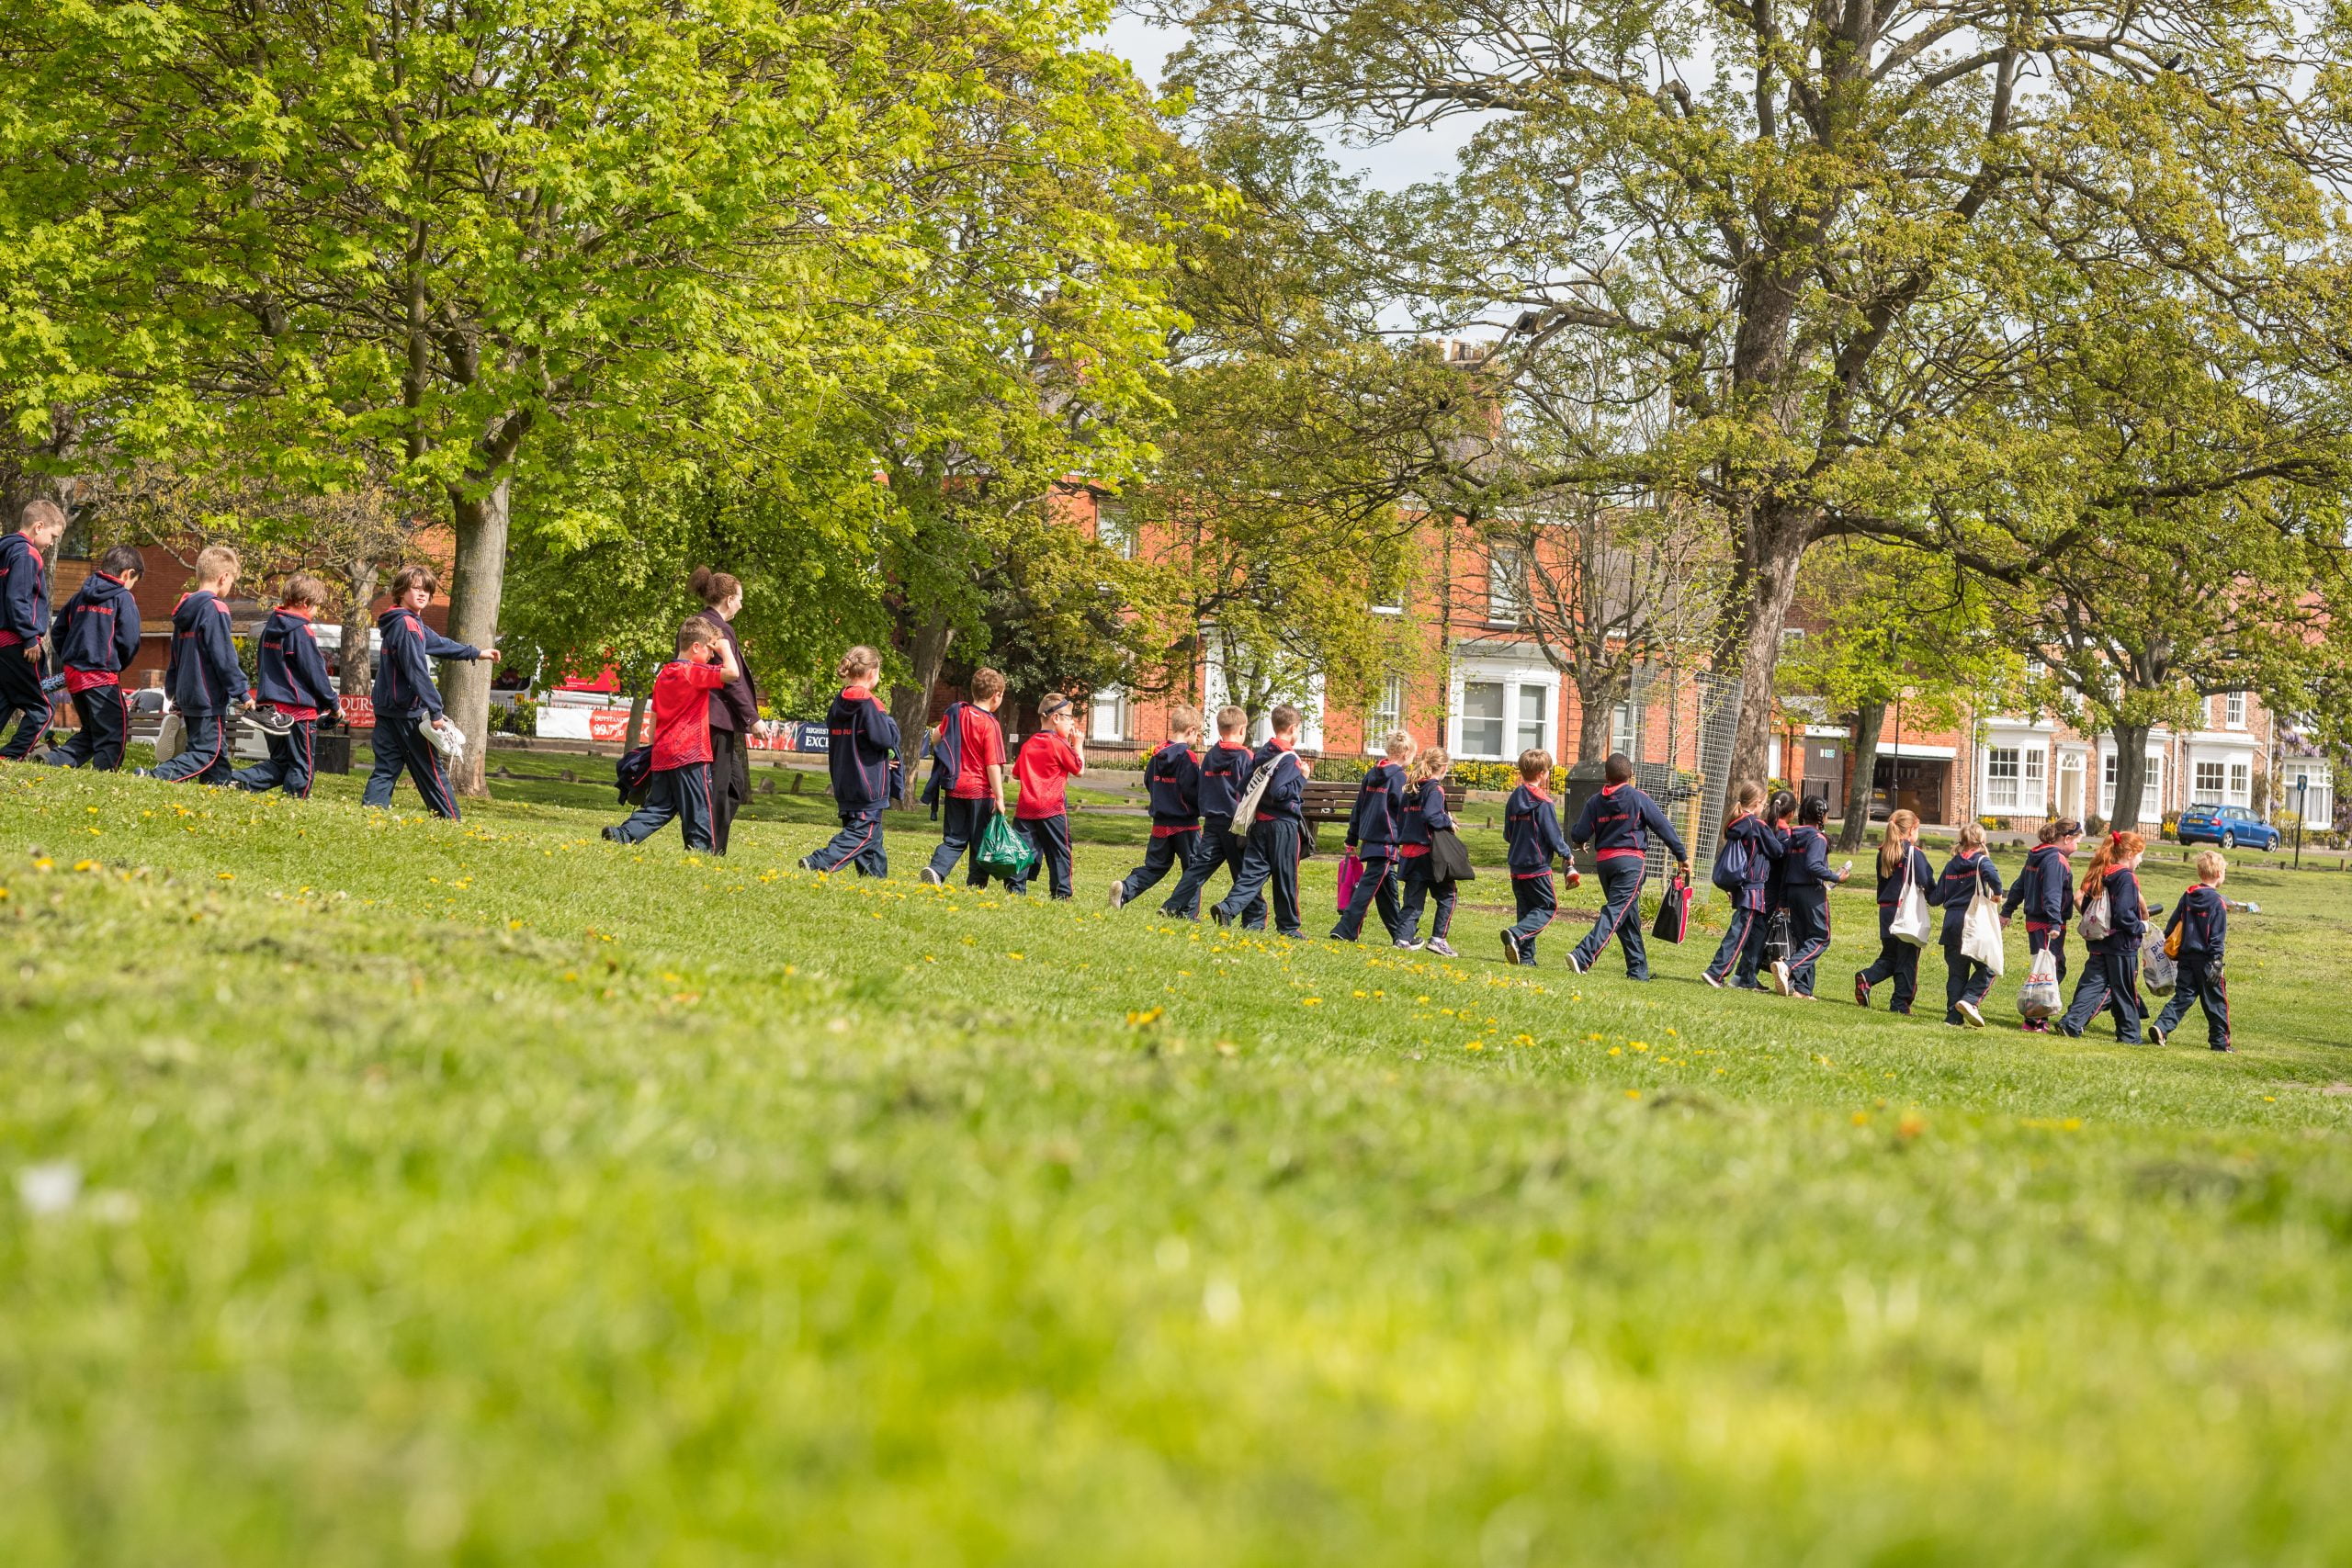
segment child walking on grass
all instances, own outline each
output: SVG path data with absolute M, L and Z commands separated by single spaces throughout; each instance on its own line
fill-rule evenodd
M 2228 869 L 2224 857 L 2215 851 L 2201 852 L 2194 862 L 2198 876 L 2171 914 L 2165 928 L 2168 945 L 2177 938 L 2177 978 L 2175 991 L 2150 1033 L 2153 1043 L 2161 1046 L 2185 1020 L 2192 998 L 2202 1006 L 2211 1051 L 2233 1052 L 2232 1027 L 2223 966 L 2226 934 L 2226 902 L 2220 891 Z
M 24 761 L 47 740 L 52 710 L 44 684 L 51 619 L 46 554 L 56 547 L 68 525 L 65 510 L 56 502 L 42 496 L 24 504 L 15 531 L 0 536 L 0 730 L 14 718 L 17 727 L 0 747 L 0 761 Z
M 429 809 L 447 818 L 458 819 L 459 810 L 436 747 L 424 731 L 447 721 L 442 698 L 430 669 L 433 660 L 495 661 L 500 654 L 454 641 L 432 630 L 421 617 L 439 588 L 437 575 L 429 568 L 410 564 L 394 576 L 391 604 L 376 621 L 381 643 L 373 688 L 374 763 L 363 794 L 363 805 L 387 808 L 402 771 L 406 770 Z
M 968 850 L 971 857 L 966 882 L 972 887 L 985 886 L 989 874 L 978 863 L 978 846 L 989 822 L 1004 812 L 1005 754 L 1002 729 L 995 715 L 1003 699 L 1006 681 L 1001 671 L 984 666 L 972 676 L 970 701 L 950 704 L 933 737 L 934 773 L 924 797 L 936 802 L 944 790 L 943 836 L 921 878 L 927 885 L 942 885 Z
M 239 789 L 262 793 L 277 787 L 298 798 L 307 798 L 312 786 L 317 730 L 322 716 L 331 724 L 339 717 L 339 697 L 311 626 L 327 602 L 327 584 L 314 574 L 296 573 L 288 580 L 282 602 L 264 625 L 257 651 L 258 695 L 268 753 L 266 760 L 233 773 L 229 781 Z
M 1934 872 L 1917 841 L 1919 826 L 1917 815 L 1907 808 L 1892 812 L 1877 859 L 1878 878 L 1877 899 L 1882 948 L 1873 964 L 1853 976 L 1856 1003 L 1868 1008 L 1872 987 L 1892 977 L 1895 985 L 1890 1010 L 1907 1017 L 1917 992 L 1918 948 L 1892 935 L 1891 926 L 1905 889 L 1914 886 L 1925 892 L 1933 883 Z
M 2140 1044 L 2142 1036 L 2138 986 L 2138 955 L 2148 916 L 2162 909 L 2145 905 L 2135 874 L 2145 850 L 2145 839 L 2136 831 L 2114 831 L 2096 852 L 2079 887 L 2079 903 L 2086 921 L 2092 917 L 2094 900 L 2105 899 L 2105 933 L 2086 938 L 2087 956 L 2071 1004 L 2058 1024 L 2059 1032 L 2077 1038 L 2102 1010 L 2113 1013 L 2118 1043 Z
M 1250 777 L 1267 770 L 1268 778 L 1248 833 L 1248 848 L 1229 892 L 1210 912 L 1221 928 L 1240 919 L 1263 892 L 1271 897 L 1277 933 L 1295 940 L 1303 937 L 1297 893 L 1297 872 L 1303 820 L 1302 808 L 1305 766 L 1294 752 L 1301 714 L 1286 703 L 1272 710 L 1272 738 L 1252 754 Z
M 86 764 L 102 773 L 119 770 L 128 737 L 128 705 L 120 685 L 120 672 L 136 653 L 142 626 L 134 592 L 143 571 L 143 558 L 137 547 L 113 546 L 52 622 L 52 642 L 80 726 L 74 735 L 46 755 L 48 762 L 71 768 Z
M 197 586 L 175 608 L 166 677 L 166 689 L 186 729 L 183 750 L 152 769 L 151 776 L 169 782 L 230 783 L 229 715 L 254 706 L 231 632 L 231 613 L 227 599 L 241 571 L 241 558 L 232 548 L 214 545 L 199 552 L 196 563 Z
M 1953 853 L 1928 898 L 1944 909 L 1939 935 L 1948 967 L 1946 1024 L 1955 1026 L 1984 1027 L 1981 1008 L 1992 982 L 1992 970 L 1984 963 L 1966 956 L 1961 952 L 1968 910 L 1979 888 L 1996 898 L 2005 891 L 2002 880 L 1987 852 L 1984 828 L 1973 821 L 1962 826 Z
M 1024 739 L 1016 756 L 1014 770 L 1019 790 L 1014 817 L 1015 832 L 1042 858 L 1052 898 L 1064 901 L 1072 897 L 1072 852 L 1066 803 L 1067 780 L 1085 773 L 1085 761 L 1074 709 L 1069 698 L 1057 694 L 1046 696 L 1039 706 L 1044 728 Z M 1011 878 L 1008 888 L 1016 895 L 1027 892 L 1027 873 Z
M 1790 955 L 1772 965 L 1773 987 L 1780 995 L 1815 1000 L 1816 964 L 1830 943 L 1831 931 L 1826 894 L 1829 886 L 1844 883 L 1850 872 L 1850 861 L 1833 872 L 1828 862 L 1828 842 L 1825 832 L 1826 799 L 1819 795 L 1807 795 L 1798 808 L 1796 824 L 1787 835 L 1781 862 L 1781 887 L 1790 920 Z
M 1568 837 L 1572 845 L 1592 844 L 1604 903 L 1591 929 L 1569 955 L 1569 965 L 1578 973 L 1588 972 L 1613 936 L 1619 941 L 1630 980 L 1650 979 L 1639 911 L 1639 897 L 1645 874 L 1647 834 L 1655 832 L 1666 842 L 1684 877 L 1689 874 L 1689 855 L 1677 831 L 1651 797 L 1632 783 L 1635 773 L 1630 757 L 1619 751 L 1605 759 L 1603 787 L 1587 802 Z
M 1197 916 L 1199 883 L 1187 875 L 1201 838 L 1202 768 L 1192 749 L 1201 734 L 1201 715 L 1189 705 L 1178 705 L 1169 710 L 1169 740 L 1147 761 L 1144 778 L 1153 823 L 1144 862 L 1110 890 L 1109 904 L 1114 910 L 1134 900 L 1174 871 L 1178 877 L 1175 892 L 1161 907 L 1162 915 L 1191 919 Z
M 1452 830 L 1455 825 L 1445 807 L 1444 780 L 1450 769 L 1450 756 L 1442 747 L 1423 748 L 1409 769 L 1407 800 L 1398 849 L 1404 887 L 1395 946 L 1408 950 L 1423 949 L 1442 958 L 1458 956 L 1447 941 L 1457 900 L 1457 884 L 1435 863 L 1431 852 L 1434 833 Z M 1433 897 L 1435 903 L 1430 936 L 1425 945 L 1417 933 L 1423 908 Z
M 1249 784 L 1255 758 L 1246 740 L 1248 714 L 1237 705 L 1220 706 L 1215 717 L 1219 739 L 1201 761 L 1198 791 L 1204 826 L 1178 886 L 1162 908 L 1164 913 L 1182 912 L 1194 919 L 1201 889 L 1218 866 L 1226 867 L 1232 881 L 1238 883 L 1246 852 L 1246 836 L 1231 830 L 1233 812 Z M 1260 896 L 1240 915 L 1244 930 L 1262 931 L 1266 923 L 1266 903 Z
M 1724 828 L 1724 855 L 1737 858 L 1739 874 L 1737 885 L 1730 889 L 1733 913 L 1716 955 L 1702 976 L 1712 987 L 1724 988 L 1727 982 L 1738 989 L 1761 990 L 1758 978 L 1768 926 L 1769 887 L 1784 849 L 1783 834 L 1761 815 L 1767 794 L 1760 784 L 1749 780 L 1736 786 L 1731 817 Z
M 1362 874 L 1330 935 L 1335 940 L 1353 942 L 1359 938 L 1364 919 L 1375 902 L 1392 944 L 1404 931 L 1397 892 L 1398 846 L 1401 840 L 1407 793 L 1407 767 L 1416 748 L 1410 735 L 1399 729 L 1384 738 L 1384 759 L 1365 771 L 1350 818 L 1346 843 L 1362 863 Z
M 1506 964 L 1533 966 L 1536 962 L 1535 940 L 1555 916 L 1558 902 L 1553 881 L 1553 862 L 1568 858 L 1572 852 L 1561 829 L 1548 790 L 1554 762 L 1550 752 L 1536 748 L 1521 752 L 1517 764 L 1521 782 L 1506 801 L 1504 831 L 1517 916 L 1514 924 L 1499 932 Z
M 2067 922 L 2075 912 L 2071 861 L 2079 844 L 2080 824 L 2070 818 L 2055 818 L 2046 821 L 2039 831 L 2037 847 L 2029 852 L 2018 881 L 2011 887 L 2001 908 L 2005 922 L 2021 908 L 2025 916 L 2030 953 L 2037 956 L 2046 951 L 2052 954 L 2056 978 L 2063 982 L 2067 971 L 2064 940 Z M 2027 1032 L 2047 1032 L 2051 1024 L 2047 1019 L 2027 1019 L 2022 1025 Z
M 863 876 L 887 877 L 888 868 L 881 820 L 891 797 L 895 757 L 900 743 L 899 728 L 873 694 L 880 675 L 881 659 L 876 649 L 860 644 L 847 650 L 837 670 L 843 685 L 828 711 L 828 771 L 841 829 L 827 845 L 800 860 L 802 869 L 827 874 L 849 863 Z
M 699 615 L 689 618 L 677 633 L 676 658 L 658 672 L 650 701 L 654 727 L 649 785 L 643 805 L 623 823 L 603 829 L 605 839 L 627 844 L 640 843 L 673 818 L 678 818 L 687 851 L 715 850 L 708 695 L 740 675 L 731 642 L 713 621 Z

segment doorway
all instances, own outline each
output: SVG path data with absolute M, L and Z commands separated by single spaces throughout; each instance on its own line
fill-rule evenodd
M 2062 750 L 2058 758 L 2057 815 L 2079 821 L 2085 818 L 2085 794 L 2086 768 L 2085 754 L 2077 750 Z
M 1895 809 L 1909 809 L 1924 823 L 1943 824 L 1951 763 L 1947 760 L 1906 757 L 1880 757 L 1875 761 L 1872 818 L 1881 820 Z
M 1828 818 L 1842 818 L 1846 790 L 1845 769 L 1846 743 L 1840 739 L 1805 739 L 1804 742 L 1801 797 L 1819 797 L 1825 799 Z

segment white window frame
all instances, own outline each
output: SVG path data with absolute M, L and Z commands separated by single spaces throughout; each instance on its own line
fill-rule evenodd
M 1512 761 L 1524 748 L 1512 745 L 1520 738 L 1525 690 L 1535 686 L 1544 692 L 1540 747 L 1557 755 L 1562 697 L 1558 672 L 1548 668 L 1472 656 L 1456 664 L 1450 677 L 1444 721 L 1445 746 L 1455 757 L 1469 760 Z M 1473 748 L 1466 738 L 1466 693 L 1469 686 L 1496 683 L 1503 688 L 1501 743 L 1506 750 L 1493 753 Z
M 1089 705 L 1088 736 L 1090 742 L 1112 744 L 1125 743 L 1129 738 L 1130 705 L 1127 694 L 1123 687 L 1111 687 L 1097 691 L 1091 696 Z
M 2044 815 L 2048 809 L 2047 750 L 2040 743 L 2030 743 L 2021 747 L 2020 812 L 2029 815 Z
M 1405 728 L 1405 682 L 1402 676 L 1391 675 L 1386 678 L 1375 705 L 1367 714 L 1363 746 L 1365 755 L 1379 755 L 1384 753 L 1384 738 L 1389 733 Z
M 1124 502 L 1105 500 L 1097 502 L 1095 536 L 1097 542 L 1122 559 L 1131 560 L 1136 558 L 1137 547 L 1136 535 Z
M 1476 679 L 1464 678 L 1461 687 L 1461 699 L 1456 707 L 1457 740 L 1456 754 L 1468 759 L 1501 760 L 1511 731 L 1510 697 L 1513 688 L 1498 677 L 1484 677 Z M 1474 721 L 1468 706 L 1468 692 L 1474 688 L 1490 689 L 1495 694 L 1495 711 L 1491 717 L 1482 715 Z M 1483 728 L 1491 723 L 1494 736 L 1491 750 L 1487 749 L 1484 739 L 1473 741 L 1469 726 L 1475 721 Z
M 1514 743 L 1514 754 L 1529 750 L 1549 750 L 1552 716 L 1549 688 L 1538 683 L 1521 683 L 1513 688 L 1513 705 L 1510 719 L 1509 732 Z M 1532 725 L 1526 713 L 1531 698 L 1536 710 Z
M 1987 814 L 2017 815 L 2021 810 L 2023 748 L 2018 746 L 1987 746 L 1986 750 L 1984 793 L 1984 809 Z
M 1622 753 L 1632 759 L 1637 755 L 1640 713 L 1631 697 L 1613 705 L 1611 723 L 1611 749 L 1613 753 Z
M 2252 791 L 2251 784 L 2251 761 L 2232 760 L 2227 765 L 2227 779 L 2226 796 L 2228 803 L 2251 808 Z
M 2247 726 L 2247 696 L 2244 692 L 2225 693 L 2222 697 L 2222 727 L 2231 730 L 2245 730 Z
M 1488 550 L 1487 618 L 1490 625 L 1517 627 L 1524 623 L 1528 608 L 1525 558 L 1517 546 L 1495 545 Z
M 2224 804 L 2226 783 L 2226 766 L 2219 760 L 2198 759 L 2192 764 L 2192 783 L 2189 797 L 2190 804 L 2199 806 Z

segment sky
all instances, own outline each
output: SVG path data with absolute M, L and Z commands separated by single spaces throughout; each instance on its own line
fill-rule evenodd
M 1474 123 L 1466 117 L 1435 130 L 1414 134 L 1371 148 L 1347 146 L 1327 137 L 1327 146 L 1335 162 L 1344 170 L 1361 175 L 1376 188 L 1393 190 L 1453 171 L 1455 152 L 1471 132 Z M 1184 43 L 1183 31 L 1158 27 L 1122 12 L 1114 17 L 1103 36 L 1107 46 L 1130 62 L 1140 79 L 1156 89 L 1160 85 L 1166 58 Z

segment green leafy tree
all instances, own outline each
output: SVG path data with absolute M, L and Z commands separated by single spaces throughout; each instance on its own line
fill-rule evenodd
M 1243 6 L 1165 2 L 1159 14 L 1194 30 L 1182 78 L 1212 119 L 1330 126 L 1371 141 L 1412 135 L 1452 118 L 1476 121 L 1453 176 L 1308 214 L 1425 332 L 1490 336 L 1484 371 L 1498 396 L 1551 397 L 1545 347 L 1578 334 L 1601 339 L 1629 369 L 1631 395 L 1670 397 L 1677 415 L 1651 447 L 1598 457 L 1564 451 L 1559 482 L 1603 481 L 1702 499 L 1722 520 L 1735 576 L 1716 649 L 1745 679 L 1735 754 L 1743 771 L 1760 771 L 1770 732 L 1779 639 L 1808 548 L 1868 517 L 1913 517 L 1944 478 L 1919 452 L 1974 425 L 1984 399 L 2040 373 L 2049 345 L 2012 328 L 2009 296 L 2096 264 L 2118 226 L 2143 235 L 2145 264 L 2181 288 L 2251 310 L 2267 295 L 2310 298 L 2301 280 L 2328 267 L 2337 235 L 2324 186 L 2343 147 L 2334 13 L 2075 0 L 2037 6 L 1844 0 L 1396 6 L 1367 0 L 1280 0 Z

